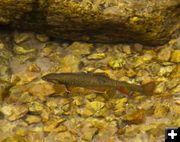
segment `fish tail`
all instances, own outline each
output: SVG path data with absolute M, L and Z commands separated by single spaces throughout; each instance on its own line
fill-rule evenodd
M 152 95 L 154 92 L 156 86 L 155 82 L 152 82 L 148 83 L 142 86 L 143 90 L 142 94 L 143 93 L 146 95 Z
M 118 86 L 116 89 L 122 93 L 127 94 L 125 95 L 130 95 L 132 92 L 137 91 L 135 92 L 140 92 L 141 94 L 148 95 L 152 95 L 154 93 L 155 85 L 156 87 L 155 82 L 151 82 L 149 83 L 148 83 L 144 85 L 140 86 L 136 85 L 132 85 L 131 83 L 131 85 L 123 86 Z

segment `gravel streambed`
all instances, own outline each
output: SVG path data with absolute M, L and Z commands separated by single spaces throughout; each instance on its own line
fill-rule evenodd
M 21 33 L 16 32 L 8 34 L 1 34 L 0 39 L 0 135 L 0 142 L 29 142 L 33 141 L 42 142 L 83 142 L 87 141 L 98 142 L 155 142 L 160 142 L 164 141 L 164 131 L 166 127 L 175 127 L 180 126 L 180 38 L 171 40 L 168 44 L 157 47 L 149 47 L 138 44 L 106 44 L 94 43 L 55 41 L 50 40 L 46 35 L 40 35 L 32 33 Z M 156 82 L 156 87 L 150 96 L 135 92 L 130 96 L 126 96 L 117 91 L 100 93 L 93 90 L 77 87 L 73 88 L 71 92 L 67 92 L 65 86 L 60 84 L 53 84 L 42 80 L 41 76 L 54 72 L 73 72 L 102 73 L 107 75 L 113 79 L 134 84 L 144 85 L 152 81 Z

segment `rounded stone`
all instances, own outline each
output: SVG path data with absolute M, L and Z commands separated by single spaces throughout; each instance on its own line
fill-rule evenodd
M 175 50 L 172 52 L 171 61 L 171 62 L 180 63 L 180 50 Z
M 164 47 L 166 48 L 163 48 L 159 51 L 158 56 L 158 60 L 164 61 L 168 61 L 170 59 L 171 55 L 171 53 L 172 49 L 168 47 Z

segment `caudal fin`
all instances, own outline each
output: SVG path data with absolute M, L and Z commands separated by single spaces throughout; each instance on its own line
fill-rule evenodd
M 148 83 L 144 85 L 143 86 L 143 93 L 146 95 L 152 95 L 154 92 L 156 86 L 155 82 L 152 82 Z

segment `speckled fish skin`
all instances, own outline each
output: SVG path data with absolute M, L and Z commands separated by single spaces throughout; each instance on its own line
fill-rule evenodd
M 127 94 L 131 91 L 144 92 L 143 88 L 142 86 L 126 83 L 128 82 L 114 80 L 104 75 L 97 74 L 83 73 L 51 73 L 42 77 L 42 79 L 53 83 L 63 84 L 69 86 L 74 86 L 87 88 L 100 87 L 114 88 L 119 90 L 120 92 L 127 93 Z

